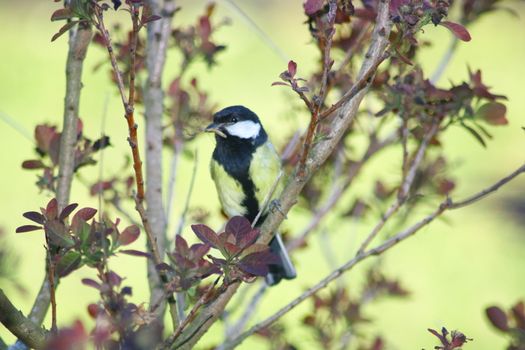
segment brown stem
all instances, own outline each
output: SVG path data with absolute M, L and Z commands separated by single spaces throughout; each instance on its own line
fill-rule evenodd
M 161 349 L 168 349 L 172 346 L 175 341 L 182 333 L 182 332 L 190 322 L 194 320 L 201 306 L 208 302 L 209 302 L 211 296 L 214 290 L 214 288 L 217 284 L 220 278 L 219 276 L 215 281 L 199 299 L 194 305 L 188 315 L 180 324 L 171 336 L 166 340 Z
M 48 334 L 45 330 L 24 316 L 22 312 L 15 307 L 4 293 L 2 289 L 0 289 L 0 323 L 4 325 L 7 329 L 28 347 L 38 349 L 43 349 L 45 345 Z
M 95 5 L 94 12 L 96 19 L 95 25 L 103 37 L 110 59 L 125 112 L 125 117 L 127 122 L 129 134 L 128 141 L 132 151 L 137 191 L 135 198 L 136 209 L 140 216 L 144 229 L 155 266 L 162 264 L 162 258 L 159 252 L 156 238 L 154 234 L 144 206 L 144 183 L 142 169 L 142 162 L 140 156 L 137 132 L 138 127 L 134 118 L 134 84 L 131 84 L 129 92 L 130 98 L 126 99 L 122 74 L 119 69 L 109 33 L 104 24 L 103 11 L 101 7 Z M 138 15 L 132 4 L 130 10 L 133 23 L 132 44 L 132 49 L 130 82 L 134 81 L 135 71 L 134 56 L 136 52 L 136 48 L 138 32 L 141 26 L 138 25 Z M 171 295 L 167 298 L 170 305 L 170 312 L 175 323 L 177 323 L 175 301 Z M 164 271 L 157 271 L 155 268 L 155 273 L 158 274 L 164 286 L 168 283 L 168 277 Z
M 305 177 L 299 177 L 295 175 L 299 170 L 297 165 L 279 199 L 282 211 L 285 215 L 296 202 L 300 193 L 311 176 L 329 157 L 353 121 L 356 115 L 361 102 L 367 90 L 367 83 L 364 87 L 340 105 L 327 136 L 313 145 L 310 155 L 305 165 Z M 389 19 L 389 0 L 383 0 L 379 2 L 376 24 L 372 36 L 372 41 L 356 81 L 367 80 L 366 75 L 374 76 L 370 72 L 371 68 L 377 67 L 384 58 L 384 52 L 387 45 L 391 26 Z M 238 288 L 239 282 L 229 286 L 224 293 L 202 311 L 183 333 L 193 334 L 192 338 L 183 345 L 179 344 L 181 349 L 191 349 L 215 321 L 222 312 L 230 299 Z M 268 243 L 285 217 L 279 211 L 268 215 L 261 227 L 260 243 Z M 199 331 L 194 330 L 198 325 Z
M 329 22 L 328 26 L 329 26 L 327 37 L 323 38 L 324 46 L 322 53 L 323 73 L 321 81 L 321 85 L 318 98 L 314 100 L 314 106 L 309 108 L 311 112 L 311 116 L 305 139 L 301 156 L 299 163 L 300 167 L 299 176 L 304 176 L 304 169 L 318 126 L 320 111 L 326 97 L 328 80 L 328 76 L 332 66 L 332 61 L 330 55 L 332 45 L 333 37 L 335 33 L 335 21 L 337 5 L 335 0 L 329 0 L 329 9 L 328 14 Z
M 48 273 L 50 289 L 50 294 L 51 312 L 52 316 L 51 331 L 52 333 L 56 334 L 57 330 L 57 311 L 56 296 L 55 273 L 55 263 L 48 246 L 48 267 L 49 271 Z

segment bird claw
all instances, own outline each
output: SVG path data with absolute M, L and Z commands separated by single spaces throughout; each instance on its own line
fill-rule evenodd
M 277 199 L 273 199 L 269 204 L 269 210 L 273 213 L 278 212 L 286 219 L 287 219 L 287 215 L 285 214 L 283 210 L 280 201 Z

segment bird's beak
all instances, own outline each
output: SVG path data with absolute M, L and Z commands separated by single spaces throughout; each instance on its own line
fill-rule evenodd
M 220 129 L 223 125 L 224 124 L 216 123 L 212 123 L 206 127 L 205 132 L 212 132 L 224 138 L 227 138 L 227 135 L 222 131 Z

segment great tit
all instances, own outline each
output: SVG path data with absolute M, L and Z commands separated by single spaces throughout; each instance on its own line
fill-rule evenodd
M 257 115 L 249 109 L 243 106 L 230 106 L 214 114 L 212 123 L 204 131 L 215 133 L 216 144 L 210 164 L 211 176 L 215 183 L 221 205 L 227 216 L 231 217 L 241 215 L 253 222 L 271 190 L 281 170 L 281 161 L 275 149 L 271 143 Z M 282 279 L 292 279 L 296 277 L 296 272 L 278 232 L 270 243 L 270 249 L 280 259 L 280 264 L 269 266 L 270 273 L 266 277 L 267 285 L 275 285 Z M 257 223 L 262 223 L 269 210 L 265 209 Z M 278 186 L 271 199 L 277 198 L 282 186 Z

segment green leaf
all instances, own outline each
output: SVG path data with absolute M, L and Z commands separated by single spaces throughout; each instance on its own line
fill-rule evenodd
M 80 267 L 81 265 L 82 255 L 75 251 L 69 251 L 59 260 L 56 266 L 56 272 L 60 277 L 64 277 Z

